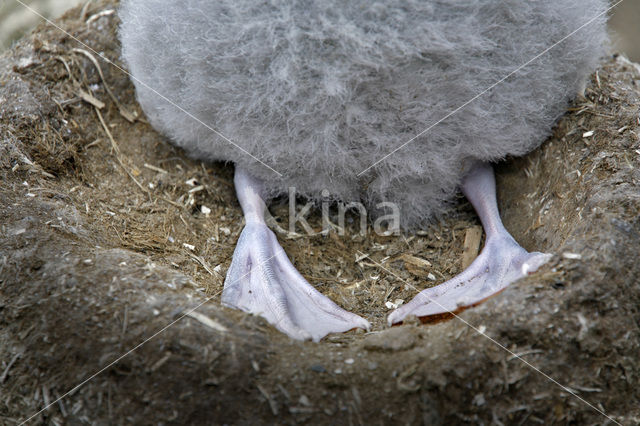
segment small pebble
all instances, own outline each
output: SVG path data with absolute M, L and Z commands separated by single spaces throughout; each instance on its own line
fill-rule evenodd
M 312 405 L 309 398 L 305 395 L 301 395 L 299 399 L 299 403 L 304 406 L 310 407 Z
M 566 259 L 578 260 L 582 258 L 582 256 L 581 255 L 576 253 L 564 252 L 562 256 Z
M 394 302 L 388 301 L 385 304 L 385 306 L 389 309 L 396 309 L 404 303 L 404 300 L 402 299 L 396 299 Z
M 484 395 L 481 393 L 477 394 L 476 394 L 473 399 L 473 404 L 480 407 L 481 406 L 485 405 L 486 401 Z
M 322 373 L 326 372 L 326 369 L 321 365 L 313 365 L 312 367 L 311 365 L 311 370 L 318 373 Z

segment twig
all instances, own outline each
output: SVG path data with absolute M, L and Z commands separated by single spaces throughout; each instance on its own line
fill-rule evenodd
M 267 392 L 262 386 L 258 384 L 257 387 L 260 392 L 265 398 L 268 402 L 271 410 L 274 416 L 278 416 L 278 409 L 277 405 L 275 401 Z
M 5 369 L 3 373 L 0 377 L 0 384 L 4 382 L 8 376 L 9 371 L 13 365 L 20 356 L 20 352 L 14 355 L 14 356 L 10 361 Z
M 101 109 L 105 107 L 105 103 L 96 98 L 92 95 L 79 88 L 78 87 L 77 92 L 77 93 L 81 99 L 90 104 L 98 109 Z
M 80 18 L 80 20 L 85 20 L 86 14 L 87 16 L 87 11 L 89 6 L 92 2 L 94 0 L 90 0 L 86 1 L 82 8 Z
M 124 310 L 123 320 L 123 324 L 122 328 L 121 335 L 123 338 L 125 336 L 128 323 L 128 307 L 129 306 L 125 305 Z
M 133 123 L 135 121 L 136 117 L 122 106 L 111 90 L 104 77 L 103 73 L 99 64 L 97 60 L 91 53 L 86 50 L 78 48 L 74 48 L 72 51 L 79 53 L 85 56 L 92 62 L 96 69 L 104 85 L 106 91 L 118 108 L 121 115 L 128 121 Z
M 210 275 L 214 276 L 218 278 L 222 278 L 220 276 L 215 270 L 211 269 L 207 262 L 200 256 L 193 254 L 195 253 L 188 252 L 189 255 L 201 264 L 206 271 L 210 273 Z
M 169 172 L 159 167 L 146 163 L 143 164 L 144 167 L 157 172 L 165 174 L 169 174 L 167 173 Z
M 195 311 L 186 312 L 186 316 L 190 317 L 198 321 L 204 325 L 210 328 L 220 332 L 224 333 L 228 332 L 228 328 L 223 325 L 207 316 Z
M 463 247 L 462 266 L 463 270 L 467 268 L 475 259 L 478 255 L 479 250 L 482 236 L 482 228 L 479 226 L 472 226 L 466 230 L 465 238 Z
M 531 349 L 533 350 L 529 350 L 517 353 L 514 354 L 507 359 L 509 361 L 519 358 L 525 355 L 534 354 L 544 353 L 544 351 L 539 349 Z
M 116 11 L 112 9 L 107 9 L 94 14 L 87 19 L 85 23 L 88 25 L 94 21 L 100 18 L 100 17 L 113 15 Z
M 93 107 L 101 123 L 104 130 L 107 135 L 116 154 L 116 158 L 121 166 L 138 187 L 151 198 L 151 195 L 148 190 L 141 185 L 124 164 L 122 160 L 119 148 L 115 141 L 102 116 L 98 108 Z

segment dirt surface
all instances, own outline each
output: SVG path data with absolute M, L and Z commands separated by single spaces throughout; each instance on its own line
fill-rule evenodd
M 338 304 L 372 321 L 373 331 L 332 335 L 318 343 L 292 341 L 258 318 L 219 306 L 219 294 L 243 220 L 232 187 L 232 166 L 195 162 L 170 145 L 145 122 L 126 74 L 120 70 L 115 3 L 99 1 L 67 13 L 58 23 L 69 35 L 50 25 L 41 26 L 0 58 L 0 424 L 17 424 L 62 397 L 30 422 L 48 424 L 351 424 L 552 423 L 599 424 L 614 421 L 624 424 L 639 423 L 640 269 L 640 67 L 620 57 L 608 58 L 594 76 L 586 93 L 559 123 L 552 138 L 530 155 L 498 165 L 497 171 L 500 206 L 507 227 L 526 248 L 557 254 L 540 272 L 507 288 L 503 293 L 451 320 L 431 325 L 408 324 L 386 329 L 387 302 L 407 301 L 420 289 L 445 281 L 460 271 L 465 235 L 479 224 L 470 206 L 462 199 L 450 218 L 418 233 L 395 236 L 360 235 L 358 217 L 348 219 L 344 234 L 289 235 L 287 199 L 278 200 L 270 207 L 281 243 L 303 275 Z M 308 223 L 320 231 L 320 213 L 314 210 Z

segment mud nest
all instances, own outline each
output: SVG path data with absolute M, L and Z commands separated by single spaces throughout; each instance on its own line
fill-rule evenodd
M 639 397 L 640 296 L 638 254 L 640 247 L 640 67 L 617 55 L 607 59 L 594 75 L 585 93 L 558 124 L 553 137 L 532 154 L 497 166 L 499 201 L 506 226 L 524 247 L 556 254 L 553 261 L 536 274 L 509 287 L 505 292 L 447 322 L 422 326 L 415 322 L 388 329 L 383 322 L 391 306 L 410 299 L 418 290 L 444 281 L 460 272 L 478 250 L 478 223 L 470 206 L 461 199 L 455 215 L 416 234 L 381 236 L 369 228 L 362 234 L 358 215 L 348 216 L 344 229 L 310 235 L 288 233 L 288 199 L 277 200 L 271 207 L 274 228 L 298 270 L 326 296 L 374 323 L 373 331 L 330 336 L 319 343 L 290 341 L 259 318 L 219 306 L 224 275 L 243 223 L 233 189 L 231 165 L 195 162 L 168 144 L 145 121 L 118 55 L 116 2 L 99 1 L 69 12 L 54 25 L 43 25 L 0 58 L 0 389 L 0 421 L 17 424 L 54 402 L 32 420 L 46 424 L 177 423 L 324 424 L 599 423 L 612 420 L 629 425 L 640 421 Z M 320 211 L 312 211 L 308 220 L 314 231 L 322 228 Z

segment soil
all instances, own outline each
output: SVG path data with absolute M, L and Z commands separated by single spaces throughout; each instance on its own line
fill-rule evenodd
M 286 197 L 270 205 L 279 239 L 301 273 L 338 304 L 372 321 L 373 331 L 330 335 L 319 343 L 291 341 L 259 318 L 220 306 L 219 298 L 236 240 L 242 228 L 242 215 L 232 187 L 232 165 L 200 163 L 173 147 L 147 124 L 119 56 L 117 3 L 98 0 L 68 12 L 55 25 L 42 25 L 0 58 L 0 422 L 51 424 L 471 424 L 604 423 L 637 424 L 640 420 L 640 307 L 640 67 L 617 55 L 605 59 L 586 90 L 557 125 L 551 138 L 530 155 L 497 164 L 498 194 L 505 225 L 525 248 L 555 254 L 554 259 L 537 273 L 508 287 L 499 295 L 451 320 L 422 326 L 417 320 L 386 328 L 387 302 L 407 301 L 420 289 L 443 282 L 461 271 L 465 236 L 479 225 L 471 207 L 461 198 L 449 218 L 422 231 L 397 235 L 360 234 L 358 216 L 350 215 L 343 233 L 289 234 Z M 308 221 L 315 230 L 321 230 L 321 213 L 314 209 Z

